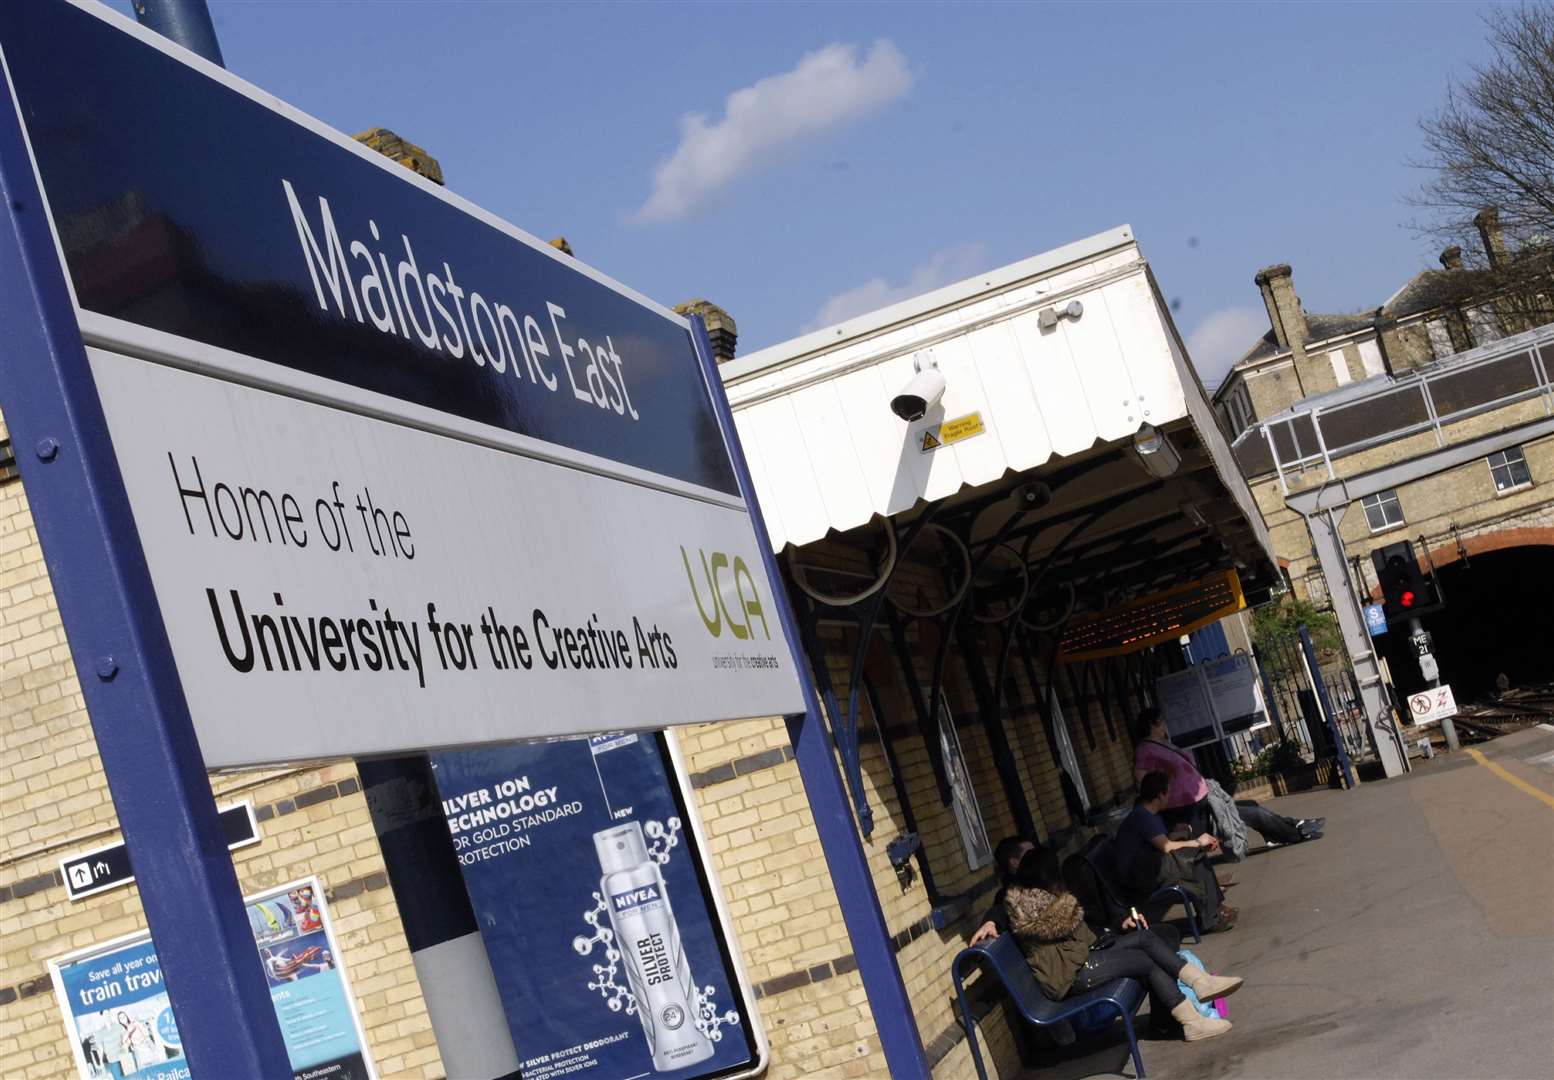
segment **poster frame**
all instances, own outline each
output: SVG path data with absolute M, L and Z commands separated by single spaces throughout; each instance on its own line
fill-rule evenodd
M 939 700 L 939 734 L 941 749 L 945 752 L 946 770 L 949 780 L 952 808 L 969 870 L 976 871 L 991 864 L 993 860 L 992 843 L 981 810 L 964 752 L 945 691 L 941 688 Z M 959 761 L 966 778 L 964 795 L 956 786 L 950 764 L 952 756 Z M 979 851 L 973 843 L 969 822 L 972 814 L 986 844 Z
M 312 874 L 244 895 L 244 906 L 285 895 L 294 888 L 311 887 L 318 901 L 323 931 L 330 945 L 343 989 L 348 1012 L 361 1049 L 369 1080 L 380 1080 L 360 1014 L 356 996 L 352 988 L 344 955 L 340 948 L 323 882 L 318 875 Z M 77 1075 L 82 1080 L 94 1080 L 84 1057 L 72 1006 L 65 994 L 62 969 L 71 964 L 145 942 L 155 945 L 150 929 L 145 928 L 76 949 L 48 960 L 47 966 L 56 1002 L 60 1009 Z M 259 946 L 256 941 L 255 952 L 257 958 Z

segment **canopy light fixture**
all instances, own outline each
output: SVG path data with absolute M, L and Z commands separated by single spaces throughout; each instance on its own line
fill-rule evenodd
M 1165 435 L 1153 426 L 1145 424 L 1134 436 L 1134 450 L 1140 463 L 1149 474 L 1162 479 L 1170 477 L 1178 471 L 1181 463 L 1181 456 Z

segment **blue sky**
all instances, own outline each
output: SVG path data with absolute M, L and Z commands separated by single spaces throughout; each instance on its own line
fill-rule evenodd
M 1422 177 L 1406 163 L 1421 152 L 1416 119 L 1441 101 L 1447 77 L 1486 55 L 1478 7 L 1470 4 L 1134 5 L 615 4 L 212 2 L 229 68 L 345 132 L 386 125 L 441 160 L 450 187 L 542 238 L 565 233 L 582 259 L 666 304 L 706 295 L 737 318 L 742 352 L 1119 224 L 1131 222 L 1208 382 L 1267 327 L 1252 274 L 1264 264 L 1287 261 L 1310 311 L 1373 309 L 1414 272 L 1435 263 L 1436 245 L 1405 228 L 1418 213 L 1401 201 Z

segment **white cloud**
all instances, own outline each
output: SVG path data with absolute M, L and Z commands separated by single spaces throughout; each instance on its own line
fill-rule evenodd
M 1203 318 L 1187 337 L 1186 346 L 1193 364 L 1206 385 L 1213 386 L 1222 381 L 1232 366 L 1269 330 L 1268 317 L 1265 309 L 1242 306 L 1236 306 L 1213 312 Z
M 949 283 L 972 275 L 985 268 L 981 265 L 985 255 L 985 244 L 979 242 L 956 245 L 936 252 L 925 262 L 913 269 L 904 281 L 894 285 L 884 277 L 875 277 L 860 285 L 829 297 L 821 306 L 812 321 L 804 327 L 804 332 L 820 329 L 924 293 Z
M 654 169 L 652 192 L 634 217 L 641 222 L 680 220 L 701 206 L 708 198 L 794 143 L 825 133 L 857 119 L 904 95 L 913 81 L 904 57 L 892 42 L 881 39 L 861 59 L 856 45 L 834 43 L 804 55 L 792 70 L 764 78 L 729 95 L 722 118 L 710 124 L 705 114 L 695 113 L 681 118 L 681 141 L 672 154 Z

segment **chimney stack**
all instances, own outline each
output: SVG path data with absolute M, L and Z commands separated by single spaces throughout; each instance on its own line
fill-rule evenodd
M 1277 264 L 1263 269 L 1253 278 L 1262 294 L 1277 341 L 1281 347 L 1288 348 L 1298 354 L 1304 355 L 1303 345 L 1308 333 L 1306 318 L 1293 288 L 1291 267 L 1287 264 Z
M 380 127 L 362 132 L 354 136 L 357 141 L 406 167 L 440 186 L 445 183 L 439 162 L 422 148 L 403 139 L 388 129 Z
M 704 321 L 715 360 L 719 364 L 734 360 L 737 343 L 737 326 L 732 317 L 722 308 L 704 299 L 697 298 L 675 306 L 673 310 L 683 316 L 700 315 Z
M 1499 220 L 1497 207 L 1490 206 L 1482 209 L 1475 216 L 1473 221 L 1479 232 L 1486 256 L 1492 268 L 1497 269 L 1503 268 L 1509 262 L 1509 255 Z
M 1377 334 L 1377 344 L 1380 351 L 1384 369 L 1389 375 L 1398 373 L 1408 366 L 1406 352 L 1397 324 L 1396 318 L 1388 313 L 1383 306 L 1375 310 L 1374 323 Z
M 1443 268 L 1449 271 L 1459 271 L 1464 269 L 1462 251 L 1460 247 L 1455 244 L 1444 249 L 1440 255 L 1440 262 Z

